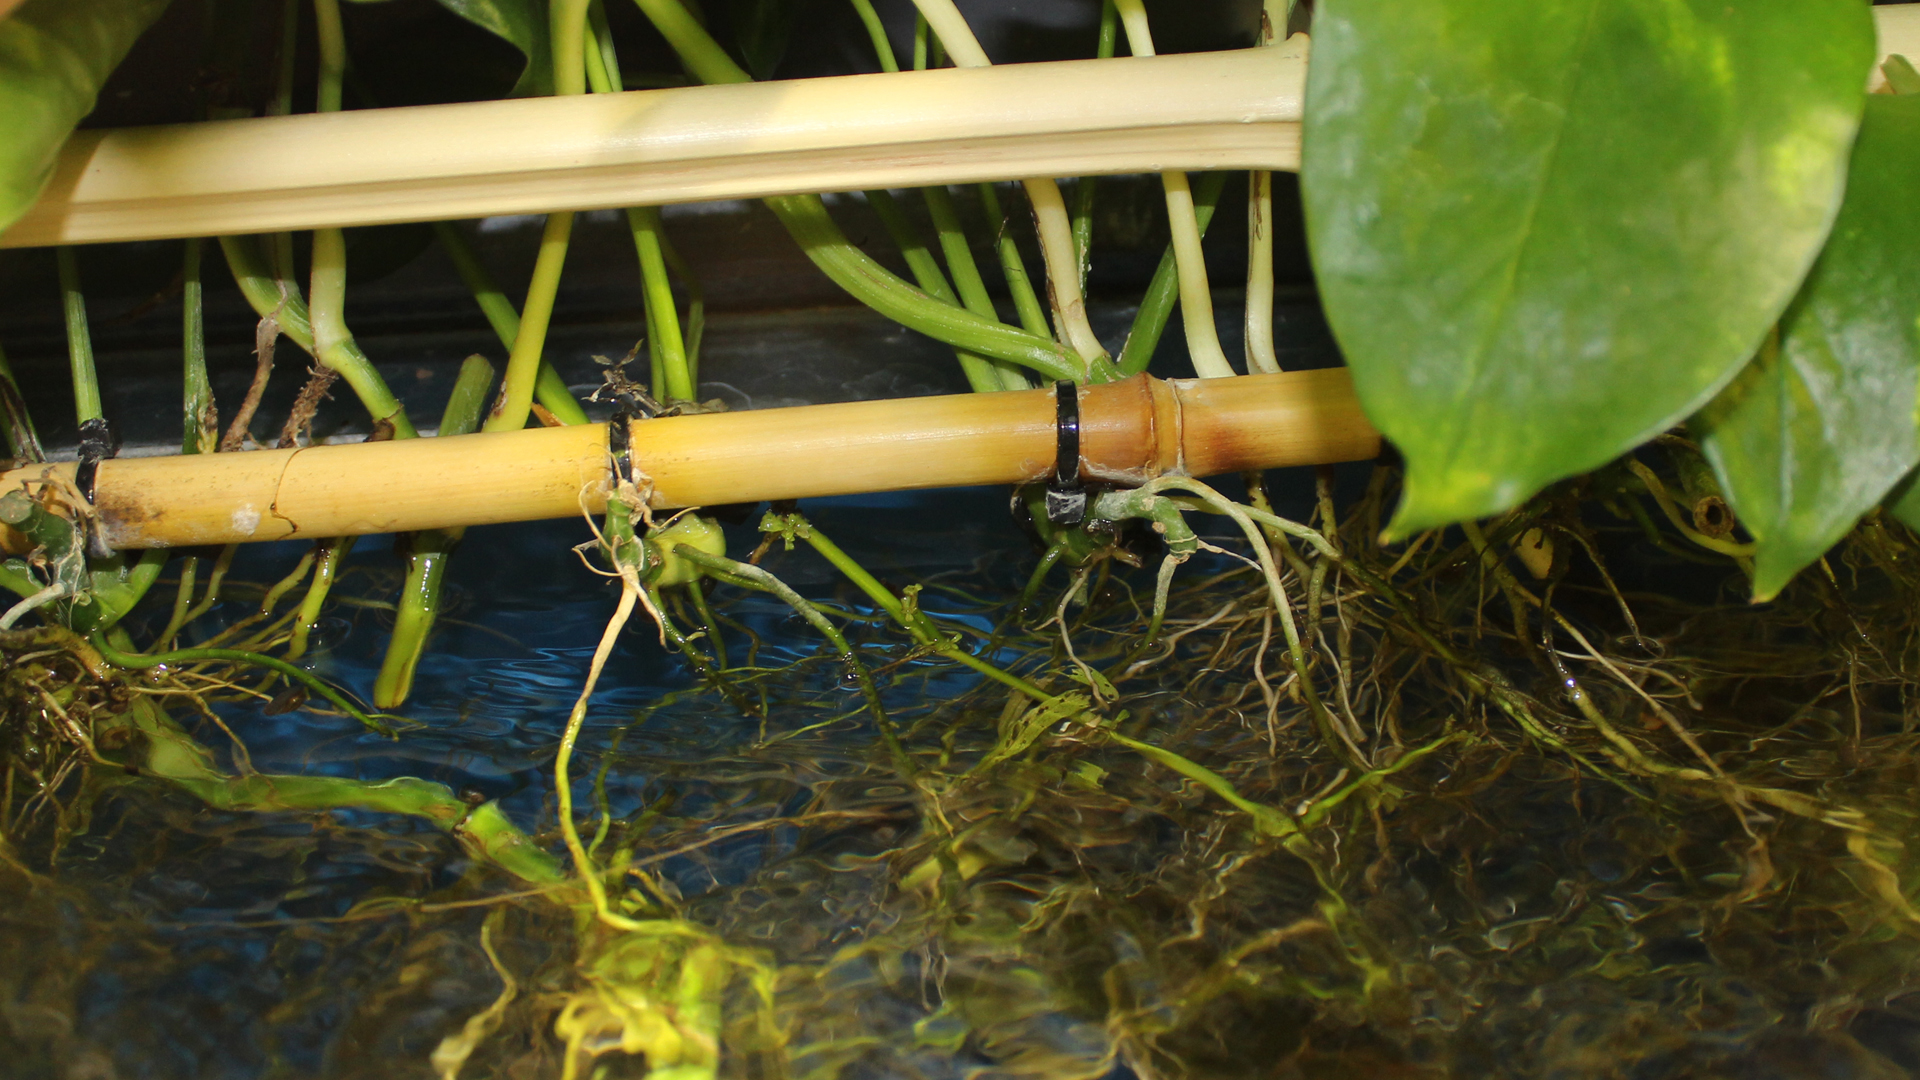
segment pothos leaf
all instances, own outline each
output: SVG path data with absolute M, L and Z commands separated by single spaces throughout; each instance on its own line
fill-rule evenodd
M 1772 598 L 1794 574 L 1827 551 L 1920 460 L 1920 216 L 1913 185 L 1920 174 L 1920 97 L 1870 97 L 1853 155 L 1844 204 L 1815 267 L 1781 321 L 1778 347 L 1763 349 L 1760 357 L 1702 411 L 1694 424 L 1733 508 L 1756 541 L 1754 598 Z
M 553 92 L 552 59 L 549 31 L 549 12 L 546 0 L 437 0 L 442 7 L 493 33 L 518 48 L 527 58 L 527 66 L 509 94 L 514 97 L 547 95 Z
M 1461 3 L 1456 0 L 1326 0 L 1317 8 L 1304 133 L 1303 191 L 1317 284 L 1367 413 L 1407 459 L 1406 492 L 1389 531 L 1398 534 L 1508 509 L 1552 481 L 1596 467 L 1693 412 L 1752 357 L 1812 262 L 1837 208 L 1875 42 L 1868 8 L 1856 0 L 1790 0 L 1732 5 L 1720 0 L 1566 0 L 1554 3 Z
M 0 22 L 0 210 L 0 230 L 7 228 L 33 205 L 50 176 L 59 150 L 75 126 L 92 110 L 100 88 L 136 40 L 166 7 L 166 0 L 32 0 Z
M 1003 728 L 995 745 L 975 768 L 983 769 L 1022 754 L 1043 736 L 1055 724 L 1085 712 L 1092 705 L 1088 697 L 1075 691 L 1056 696 L 1029 708 Z

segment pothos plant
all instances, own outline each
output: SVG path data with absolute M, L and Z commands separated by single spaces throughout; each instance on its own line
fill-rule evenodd
M 1909 524 L 1920 524 L 1920 495 L 1904 495 L 1920 454 L 1920 246 L 1920 208 L 1911 196 L 1920 156 L 1920 101 L 1866 90 L 1876 56 L 1871 9 L 1859 0 L 1792 0 L 1753 6 L 1693 0 L 1486 6 L 1447 0 L 1327 0 L 1314 6 L 1302 184 L 1319 294 L 1368 414 L 1406 459 L 1406 482 L 1390 536 L 1506 512 L 1549 485 L 1597 468 L 1678 425 L 1698 444 L 1750 538 L 1755 598 L 1769 598 L 1882 502 Z M 0 222 L 11 221 L 35 199 L 58 146 L 127 47 L 165 6 L 157 0 L 75 0 L 30 4 L 0 26 L 1 86 Z M 553 93 L 552 15 L 546 0 L 441 0 L 443 6 L 512 43 L 528 58 L 515 94 Z M 722 54 L 703 58 L 674 42 L 697 79 L 728 82 L 750 77 Z M 1019 340 L 996 350 L 1043 369 L 1071 367 L 1067 350 Z M 641 8 L 673 39 L 679 5 L 641 0 Z M 777 207 L 800 238 L 821 223 L 804 206 Z M 1897 57 L 1887 75 L 1893 91 L 1920 83 Z M 1081 377 L 1115 373 L 1096 362 Z
M 1681 423 L 1713 466 L 1727 498 L 1752 538 L 1754 597 L 1768 599 L 1900 487 L 1920 460 L 1915 387 L 1920 384 L 1920 205 L 1920 99 L 1865 93 L 1876 56 L 1871 9 L 1856 0 L 1796 0 L 1758 5 L 1679 2 L 1480 5 L 1434 0 L 1327 0 L 1315 12 L 1302 182 L 1319 291 L 1369 415 L 1407 459 L 1404 495 L 1388 530 L 1393 536 L 1509 510 L 1551 483 L 1591 471 Z M 1895 497 L 1892 513 L 1920 525 L 1920 497 Z M 1888 71 L 1894 89 L 1911 88 L 1911 69 L 1896 57 Z

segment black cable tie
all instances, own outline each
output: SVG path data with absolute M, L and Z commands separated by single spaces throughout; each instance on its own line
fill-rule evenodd
M 1088 496 L 1080 476 L 1080 418 L 1077 386 L 1071 380 L 1059 380 L 1054 385 L 1056 400 L 1056 456 L 1054 472 L 1045 492 L 1045 507 L 1048 520 L 1058 526 L 1076 526 L 1085 520 Z
M 85 501 L 90 505 L 95 502 L 97 471 L 100 462 L 115 457 L 119 449 L 119 442 L 105 418 L 95 417 L 81 423 L 79 428 L 78 461 L 74 482 Z

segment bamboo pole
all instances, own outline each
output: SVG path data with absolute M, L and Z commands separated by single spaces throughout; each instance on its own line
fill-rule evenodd
M 1273 48 L 1169 56 L 1014 65 L 361 111 L 78 132 L 71 138 L 39 203 L 0 237 L 0 248 L 234 234 L 823 192 L 975 182 L 1012 177 L 1228 169 L 1298 170 L 1305 53 L 1285 43 Z M 1875 6 L 1880 52 L 1920 59 L 1920 4 Z M 1869 85 L 1885 85 L 1876 67 Z
M 0 237 L 0 248 L 287 230 L 994 180 L 1010 176 L 1118 173 L 1158 169 L 1297 168 L 1304 60 L 1285 48 L 1133 59 L 1058 62 L 371 110 L 79 132 L 70 140 L 39 203 Z
M 115 459 L 98 466 L 95 511 L 104 541 L 116 549 L 198 545 L 378 533 L 566 517 L 604 507 L 609 464 L 604 424 L 420 439 L 208 455 Z M 860 402 L 642 420 L 632 425 L 634 463 L 652 482 L 652 502 L 660 508 L 951 486 L 1037 481 L 1052 475 L 1056 445 L 1055 400 L 1051 389 Z M 1248 469 L 1368 459 L 1378 454 L 1379 438 L 1362 414 L 1343 368 L 1216 379 L 1163 381 L 1144 376 L 1080 389 L 1083 475 L 1133 484 L 1167 473 L 1204 476 Z M 0 472 L 0 491 L 26 487 L 71 504 L 73 464 L 48 464 Z

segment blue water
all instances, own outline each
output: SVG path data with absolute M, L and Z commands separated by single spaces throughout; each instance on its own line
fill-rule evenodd
M 368 988 L 393 978 L 393 965 L 420 963 L 441 984 L 379 1030 L 382 1045 L 418 1074 L 438 1037 L 489 1001 L 499 986 L 471 945 L 479 916 L 458 921 L 430 959 L 390 919 L 336 921 L 373 896 L 425 896 L 453 887 L 474 870 L 457 846 L 426 823 L 393 815 L 344 811 L 327 816 L 214 814 L 179 796 L 143 791 L 105 799 L 93 827 L 62 855 L 63 881 L 92 887 L 123 923 L 117 936 L 97 912 L 73 912 L 72 932 L 111 939 L 80 993 L 82 1034 L 127 1077 L 341 1075 Z M 261 700 L 226 701 L 215 708 L 260 772 L 425 778 L 498 803 L 529 831 L 553 826 L 553 751 L 619 589 L 586 569 L 570 548 L 591 537 L 583 521 L 473 528 L 452 561 L 443 613 L 403 714 L 411 724 L 396 741 L 380 738 L 346 717 L 303 710 L 268 716 Z M 805 677 L 786 681 L 769 716 L 743 716 L 711 692 L 671 696 L 695 686 L 688 664 L 659 645 L 650 622 L 638 613 L 620 639 L 595 693 L 576 761 L 576 799 L 592 806 L 598 765 L 606 808 L 618 819 L 668 800 L 673 818 L 727 824 L 788 815 L 828 802 L 839 812 L 905 810 L 909 793 L 900 783 L 874 782 L 875 733 L 856 686 L 815 633 L 775 599 L 730 589 L 722 614 L 756 634 L 760 666 L 809 661 Z M 1032 565 L 1000 488 L 817 501 L 804 506 L 814 524 L 894 587 L 924 581 L 923 607 L 954 629 L 990 633 L 995 613 L 941 589 L 1009 596 Z M 391 624 L 390 602 L 403 567 L 388 536 L 361 538 L 345 564 L 307 666 L 367 701 Z M 698 910 L 702 895 L 737 905 L 735 890 L 793 853 L 794 828 L 751 831 L 660 860 L 655 869 Z M 897 723 L 908 725 L 979 678 L 922 665 L 891 672 L 884 695 Z M 770 553 L 763 564 L 811 599 L 870 616 L 873 608 L 805 547 Z M 878 865 L 833 886 L 848 906 L 805 931 L 821 941 L 855 932 L 886 886 Z M 250 546 L 235 561 L 229 580 L 271 584 L 293 567 L 305 544 Z M 240 766 L 230 740 L 213 723 L 175 712 L 231 769 Z M 137 641 L 165 621 L 173 591 L 165 586 L 128 622 Z M 251 602 L 226 600 L 195 627 L 204 636 L 252 612 Z M 741 556 L 758 542 L 757 518 L 728 527 L 730 553 Z M 845 851 L 881 850 L 899 831 L 864 826 Z M 897 637 L 879 635 L 866 659 L 876 667 L 901 650 Z M 747 659 L 748 635 L 729 629 L 726 644 L 736 665 Z M 901 1001 L 891 1026 L 905 1031 L 925 1010 Z M 772 877 L 820 872 L 819 850 Z M 792 927 L 741 927 L 745 937 L 776 939 Z M 854 622 L 849 636 L 875 638 Z

